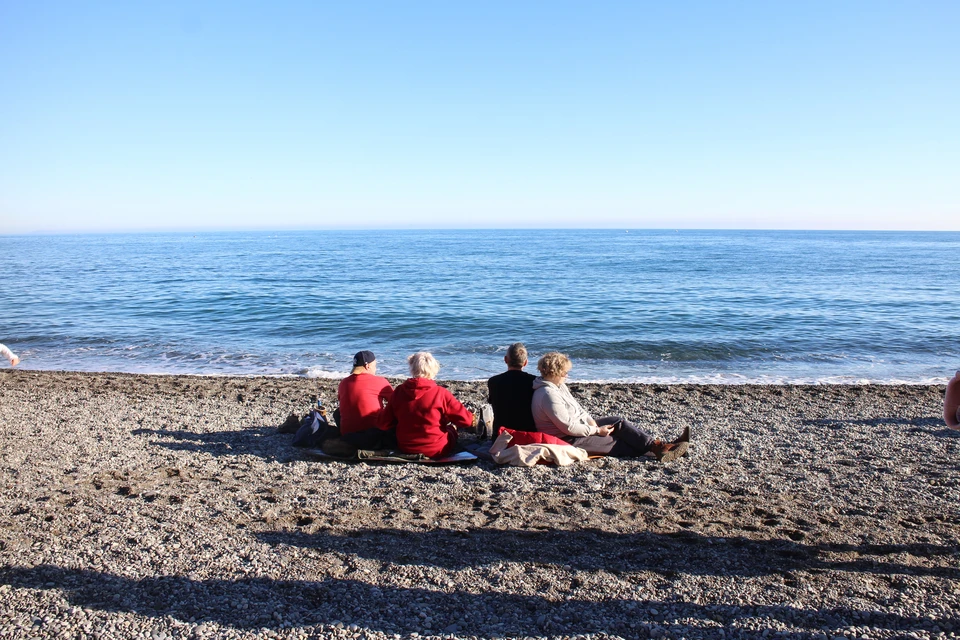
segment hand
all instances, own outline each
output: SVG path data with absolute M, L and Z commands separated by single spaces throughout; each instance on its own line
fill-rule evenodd
M 597 435 L 602 436 L 607 436 L 612 434 L 614 430 L 613 426 L 605 426 L 603 427 L 599 427 L 598 430 Z
M 20 362 L 20 358 L 17 356 L 13 356 L 10 361 L 11 367 L 15 367 Z

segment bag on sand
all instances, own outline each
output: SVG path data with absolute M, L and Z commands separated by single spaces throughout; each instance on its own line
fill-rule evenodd
M 293 446 L 305 448 L 319 448 L 323 442 L 329 438 L 339 438 L 339 428 L 330 425 L 317 410 L 313 410 L 303 418 L 293 440 Z

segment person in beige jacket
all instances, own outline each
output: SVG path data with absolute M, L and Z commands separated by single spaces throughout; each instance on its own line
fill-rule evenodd
M 643 456 L 650 454 L 662 461 L 673 460 L 685 454 L 689 445 L 689 427 L 678 439 L 668 443 L 654 438 L 620 416 L 611 416 L 595 419 L 578 403 L 564 382 L 573 366 L 570 359 L 562 353 L 550 352 L 541 357 L 537 365 L 541 375 L 534 382 L 534 393 L 531 407 L 537 430 L 561 439 L 594 455 L 607 455 L 626 458 Z

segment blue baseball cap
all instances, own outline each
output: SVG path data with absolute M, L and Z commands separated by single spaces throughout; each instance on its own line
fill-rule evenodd
M 353 367 L 362 367 L 375 361 L 376 359 L 374 353 L 368 350 L 362 350 L 355 354 L 353 361 Z

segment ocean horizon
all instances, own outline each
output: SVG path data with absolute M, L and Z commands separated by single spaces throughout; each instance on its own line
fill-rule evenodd
M 960 232 L 677 230 L 485 230 L 414 230 L 187 232 L 0 236 L 4 316 L 0 340 L 22 356 L 24 369 L 173 374 L 339 377 L 347 374 L 353 352 L 369 348 L 377 354 L 382 375 L 405 377 L 407 354 L 431 350 L 441 363 L 440 379 L 480 380 L 503 370 L 502 356 L 510 342 L 523 341 L 531 352 L 531 372 L 540 354 L 559 349 L 573 358 L 572 380 L 666 383 L 923 383 L 944 383 L 960 365 L 960 311 L 950 304 L 960 281 L 960 267 L 946 258 L 960 251 Z

